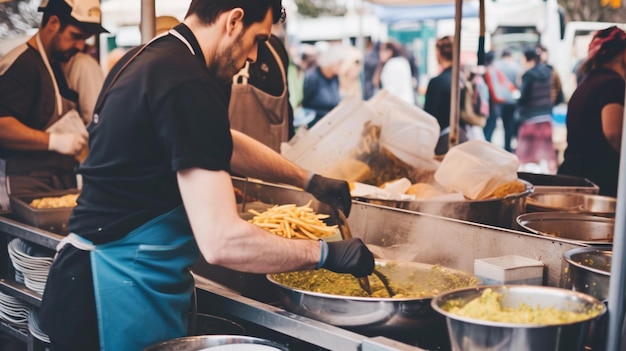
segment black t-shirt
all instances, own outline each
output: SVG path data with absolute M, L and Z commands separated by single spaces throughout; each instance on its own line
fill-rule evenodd
M 424 110 L 436 118 L 442 130 L 450 126 L 450 104 L 452 68 L 447 68 L 441 72 L 441 74 L 435 77 L 430 80 L 426 92 Z
M 12 116 L 28 127 L 39 130 L 43 130 L 50 120 L 56 106 L 53 82 L 39 52 L 29 45 L 22 44 L 3 57 L 0 63 L 0 116 Z M 0 157 L 6 157 L 14 155 L 15 151 L 0 147 Z
M 601 112 L 603 107 L 612 103 L 624 104 L 625 84 L 624 80 L 617 72 L 604 68 L 598 68 L 583 79 L 570 99 L 568 106 L 567 119 L 567 141 L 568 145 L 564 155 L 564 161 L 559 170 L 559 174 L 563 174 L 587 178 L 599 186 L 601 194 L 616 196 L 619 170 L 619 153 L 610 146 L 602 130 Z
M 182 204 L 176 177 L 176 171 L 197 167 L 212 170 L 229 170 L 233 147 L 228 118 L 228 99 L 223 86 L 210 74 L 197 41 L 189 28 L 182 24 L 174 28 L 186 38 L 196 55 L 193 55 L 187 45 L 171 34 L 160 38 L 153 42 L 124 69 L 107 94 L 106 90 L 115 75 L 137 50 L 132 50 L 118 62 L 106 79 L 89 130 L 89 155 L 78 171 L 83 177 L 83 189 L 69 223 L 69 230 L 97 243 L 106 242 L 120 238 L 136 227 Z M 106 101 L 97 109 L 104 97 Z

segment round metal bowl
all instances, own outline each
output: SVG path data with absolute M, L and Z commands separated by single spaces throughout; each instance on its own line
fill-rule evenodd
M 518 225 L 524 229 L 532 233 L 547 236 L 576 241 L 578 243 L 591 244 L 611 244 L 613 239 L 615 219 L 610 218 L 565 212 L 537 212 L 535 213 L 529 213 L 518 216 L 517 221 Z
M 604 300 L 608 298 L 612 255 L 612 251 L 591 247 L 585 247 L 566 251 L 563 258 L 567 264 L 566 273 L 567 280 L 565 286 L 568 288 L 588 294 L 600 300 Z
M 528 197 L 526 204 L 526 212 L 533 212 L 559 211 L 575 213 L 608 217 L 615 217 L 616 198 L 607 196 L 578 193 L 558 193 L 548 193 L 534 194 Z
M 273 350 L 280 351 L 288 351 L 287 347 L 272 341 L 254 337 L 247 336 L 225 335 L 206 335 L 204 336 L 199 336 L 183 337 L 165 341 L 150 346 L 144 349 L 144 351 L 211 351 L 214 349 L 217 351 L 221 350 L 256 351 L 269 351 Z M 238 345 L 229 348 L 225 345 L 234 345 Z
M 405 333 L 415 333 L 418 328 L 442 328 L 445 336 L 445 322 L 441 316 L 434 312 L 430 306 L 430 301 L 436 292 L 432 296 L 421 298 L 390 298 L 345 296 L 314 292 L 291 287 L 278 282 L 275 274 L 268 274 L 267 279 L 278 287 L 280 301 L 284 308 L 290 311 L 328 324 L 345 328 L 368 335 L 401 335 Z M 435 266 L 416 262 L 401 262 L 381 260 L 376 260 L 376 269 L 385 275 L 389 281 L 399 283 L 412 281 L 416 277 L 425 276 Z M 481 283 L 479 279 L 468 273 L 438 266 L 442 276 L 432 277 L 432 280 L 445 279 L 452 281 L 456 285 L 449 290 L 465 286 L 475 286 Z
M 526 188 L 524 192 L 509 195 L 503 198 L 492 198 L 481 200 L 464 200 L 460 201 L 438 200 L 419 200 L 407 201 L 385 200 L 359 197 L 358 200 L 378 205 L 397 208 L 418 212 L 425 213 L 472 222 L 489 225 L 507 228 L 513 228 L 515 224 L 515 220 L 517 216 L 525 212 L 526 206 L 526 198 L 533 193 L 534 189 L 533 185 L 526 181 L 520 180 L 524 183 Z
M 432 308 L 446 317 L 448 333 L 453 351 L 472 351 L 477 350 L 506 351 L 510 350 L 521 351 L 562 351 L 583 350 L 591 322 L 598 318 L 606 312 L 606 307 L 594 297 L 581 293 L 565 289 L 541 286 L 519 285 L 493 285 L 462 289 L 440 294 L 432 299 Z M 577 312 L 586 312 L 596 308 L 600 310 L 600 314 L 578 322 L 570 323 L 546 325 L 506 323 L 489 321 L 458 316 L 443 308 L 452 301 L 456 304 L 462 305 L 480 296 L 487 287 L 504 294 L 502 302 L 503 307 L 516 307 L 523 303 L 530 306 L 551 307 L 556 309 Z
M 566 263 L 564 275 L 566 277 L 565 286 L 566 288 L 588 294 L 602 301 L 606 301 L 609 296 L 609 287 L 612 255 L 612 251 L 593 247 L 584 247 L 566 251 L 563 258 Z M 608 322 L 605 314 L 600 320 L 593 322 L 590 329 L 589 344 L 592 350 L 604 350 L 606 341 L 606 333 L 608 329 Z

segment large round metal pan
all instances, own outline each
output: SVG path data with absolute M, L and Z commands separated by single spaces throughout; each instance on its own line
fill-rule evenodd
M 537 212 L 533 213 L 528 213 L 518 216 L 517 223 L 523 228 L 529 232 L 545 236 L 555 237 L 574 241 L 590 245 L 595 244 L 612 244 L 614 231 L 615 220 L 610 218 L 565 212 Z
M 549 193 L 533 194 L 526 201 L 526 212 L 544 212 L 548 211 L 566 212 L 607 217 L 614 217 L 616 208 L 616 198 L 612 197 L 606 196 L 578 193 Z
M 430 299 L 439 292 L 469 286 L 476 286 L 482 283 L 479 279 L 468 273 L 443 267 L 414 262 L 403 262 L 383 260 L 376 260 L 376 269 L 385 275 L 391 283 L 403 283 L 413 279 L 417 283 L 429 281 L 442 288 L 437 291 L 433 291 L 432 296 L 421 298 L 359 297 L 335 295 L 309 291 L 295 288 L 282 284 L 276 280 L 277 275 L 271 274 L 267 275 L 268 280 L 278 287 L 280 301 L 284 308 L 294 313 L 333 325 L 346 328 L 367 334 L 385 335 L 391 334 L 414 333 L 418 327 L 433 327 L 435 324 L 445 328 L 445 322 L 441 316 L 434 312 L 430 305 Z M 432 272 L 437 272 L 438 276 L 433 276 Z
M 378 205 L 397 208 L 424 213 L 489 225 L 507 228 L 514 228 L 516 217 L 525 212 L 526 204 L 526 198 L 533 193 L 534 189 L 533 185 L 526 181 L 522 181 L 526 187 L 524 192 L 508 195 L 502 198 L 492 198 L 480 200 L 458 200 L 456 201 L 429 199 L 407 201 L 385 200 L 359 197 L 355 199 L 362 201 Z

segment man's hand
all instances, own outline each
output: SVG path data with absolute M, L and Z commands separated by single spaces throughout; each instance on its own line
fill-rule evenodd
M 305 190 L 315 196 L 315 198 L 333 207 L 342 209 L 345 215 L 349 216 L 351 205 L 351 198 L 349 186 L 347 182 L 342 180 L 327 178 L 317 174 L 315 174 L 308 183 Z
M 87 138 L 83 135 L 76 133 L 50 133 L 49 139 L 48 150 L 57 152 L 61 154 L 70 155 L 77 155 L 87 144 Z
M 339 273 L 349 273 L 358 278 L 364 277 L 371 274 L 374 270 L 375 264 L 373 255 L 362 241 L 362 239 L 354 238 L 340 241 L 327 242 L 321 241 L 322 253 L 322 257 L 318 267 L 327 269 Z

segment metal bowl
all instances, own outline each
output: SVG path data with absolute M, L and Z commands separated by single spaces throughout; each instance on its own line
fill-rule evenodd
M 509 195 L 503 198 L 493 198 L 481 200 L 465 200 L 459 201 L 437 200 L 419 200 L 407 201 L 385 200 L 359 197 L 358 200 L 378 205 L 397 208 L 424 213 L 489 225 L 507 228 L 513 228 L 515 224 L 515 220 L 517 216 L 525 212 L 526 206 L 526 199 L 534 190 L 533 185 L 526 181 L 520 180 L 525 184 L 526 188 L 524 192 Z
M 585 244 L 611 244 L 613 239 L 615 220 L 610 218 L 565 212 L 538 212 L 534 213 L 529 213 L 518 216 L 517 221 L 518 225 L 528 231 L 536 234 L 570 240 Z
M 609 296 L 609 289 L 612 255 L 612 251 L 593 247 L 586 247 L 569 250 L 564 253 L 564 260 L 566 264 L 564 275 L 566 279 L 565 284 L 566 288 L 588 294 L 602 301 L 606 301 Z M 605 315 L 599 320 L 592 323 L 589 334 L 589 344 L 592 350 L 604 350 L 606 345 L 606 335 L 608 328 L 607 316 Z
M 267 351 L 271 350 L 284 351 L 288 351 L 287 347 L 272 341 L 254 337 L 233 335 L 206 335 L 204 336 L 199 336 L 183 337 L 169 340 L 152 345 L 144 349 L 144 351 L 211 351 L 215 346 L 217 351 L 224 348 L 217 348 L 218 346 L 238 344 L 238 347 L 233 346 L 232 350 L 251 351 L 259 350 Z M 247 347 L 241 344 L 247 344 Z M 258 347 L 262 345 L 265 347 Z
M 610 217 L 615 217 L 616 202 L 616 198 L 607 196 L 595 195 L 579 193 L 558 193 L 548 193 L 534 194 L 528 197 L 526 204 L 526 212 L 560 211 L 583 214 Z
M 294 313 L 301 315 L 336 326 L 343 327 L 363 334 L 393 336 L 408 333 L 415 333 L 418 328 L 442 327 L 445 335 L 445 323 L 442 317 L 433 311 L 429 304 L 436 291 L 431 296 L 423 298 L 388 298 L 343 296 L 309 291 L 288 286 L 278 282 L 273 274 L 268 274 L 267 279 L 278 287 L 280 301 L 284 308 Z M 385 275 L 392 282 L 408 282 L 416 276 L 424 276 L 435 266 L 416 262 L 401 262 L 381 260 L 376 260 L 376 268 Z M 441 279 L 453 279 L 458 284 L 449 290 L 464 286 L 475 286 L 481 283 L 479 279 L 468 273 L 439 266 L 441 273 Z M 432 279 L 440 279 L 438 276 Z
M 606 307 L 595 298 L 585 294 L 565 289 L 541 286 L 519 285 L 492 285 L 457 290 L 441 294 L 432 299 L 432 308 L 446 317 L 448 333 L 453 351 L 473 351 L 477 350 L 506 351 L 510 350 L 521 351 L 562 351 L 583 350 L 591 322 L 598 318 L 606 312 Z M 602 310 L 599 315 L 579 322 L 564 324 L 536 325 L 496 322 L 463 317 L 453 314 L 442 308 L 452 300 L 462 305 L 480 296 L 487 287 L 504 294 L 502 305 L 506 307 L 516 307 L 523 303 L 531 306 L 552 307 L 556 309 L 577 312 L 584 312 L 597 308 Z
M 612 256 L 612 251 L 591 247 L 586 247 L 569 250 L 564 253 L 564 259 L 567 264 L 566 273 L 567 280 L 565 286 L 568 288 L 588 294 L 600 300 L 604 300 L 608 298 L 609 294 L 609 286 Z

